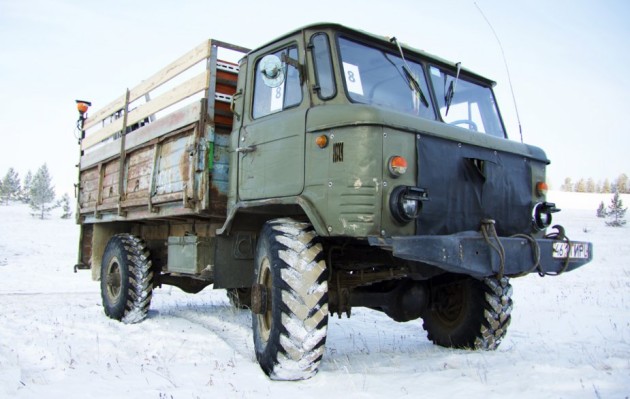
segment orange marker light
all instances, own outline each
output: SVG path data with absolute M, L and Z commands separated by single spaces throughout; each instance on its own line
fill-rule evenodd
M 545 196 L 546 195 L 548 190 L 548 186 L 546 182 L 543 182 L 541 181 L 536 183 L 536 192 L 539 197 Z
M 315 141 L 316 145 L 320 148 L 324 148 L 327 146 L 328 142 L 328 137 L 325 135 L 321 135 L 317 137 Z
M 408 164 L 405 158 L 401 156 L 394 156 L 389 159 L 388 167 L 391 174 L 396 177 L 406 173 L 407 168 Z
M 77 110 L 78 110 L 80 114 L 84 114 L 88 109 L 89 108 L 87 104 L 83 102 L 77 102 Z

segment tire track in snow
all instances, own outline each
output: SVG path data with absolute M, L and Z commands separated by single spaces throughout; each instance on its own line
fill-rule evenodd
M 159 311 L 159 317 L 164 318 L 172 318 L 181 319 L 201 327 L 211 332 L 225 343 L 242 357 L 251 361 L 255 361 L 255 354 L 253 344 L 251 325 L 251 316 L 249 311 L 243 310 L 236 310 L 232 308 L 224 308 L 220 310 L 212 309 L 214 312 L 211 314 L 200 310 L 188 309 L 183 310 L 173 309 L 165 311 Z

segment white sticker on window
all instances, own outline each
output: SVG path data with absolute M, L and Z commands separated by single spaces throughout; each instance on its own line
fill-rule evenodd
M 363 96 L 363 89 L 362 85 L 361 78 L 358 66 L 343 62 L 346 84 L 349 92 L 355 93 Z
M 283 106 L 284 88 L 284 82 L 279 86 L 271 89 L 270 112 L 274 112 L 277 111 L 282 110 Z

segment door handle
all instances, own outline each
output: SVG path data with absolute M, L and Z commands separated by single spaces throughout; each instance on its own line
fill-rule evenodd
M 239 147 L 234 150 L 238 153 L 248 153 L 252 152 L 256 150 L 256 146 L 248 146 L 244 147 Z

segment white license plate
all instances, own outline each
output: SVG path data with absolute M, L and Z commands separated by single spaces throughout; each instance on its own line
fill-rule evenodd
M 588 259 L 589 257 L 589 245 L 586 243 L 572 243 L 569 250 L 569 244 L 566 242 L 553 242 L 553 258 L 563 258 Z

